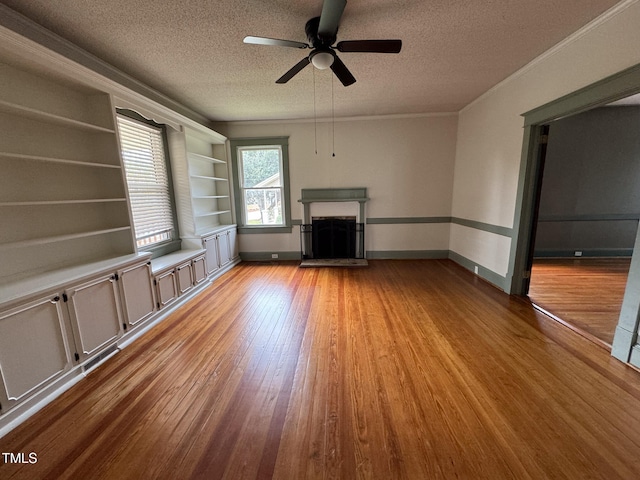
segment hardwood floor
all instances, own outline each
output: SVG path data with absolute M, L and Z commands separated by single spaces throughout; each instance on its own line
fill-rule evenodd
M 37 464 L 0 464 L 0 478 L 5 479 L 254 479 L 515 479 L 580 478 L 625 479 L 640 478 L 640 373 L 610 357 L 606 351 L 533 309 L 527 298 L 509 297 L 448 260 L 372 261 L 367 269 L 302 269 L 293 264 L 240 264 L 150 332 L 88 375 L 85 379 L 0 440 L 0 452 L 37 453 Z
M 529 296 L 533 302 L 563 321 L 602 342 L 610 349 L 621 309 L 631 258 L 583 258 L 581 259 L 536 259 L 533 264 Z

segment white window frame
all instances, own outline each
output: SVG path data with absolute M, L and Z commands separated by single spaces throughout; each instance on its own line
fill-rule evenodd
M 282 147 L 278 145 L 262 145 L 258 146 L 248 146 L 238 147 L 238 169 L 240 174 L 239 181 L 240 186 L 243 210 L 243 218 L 248 221 L 249 215 L 247 207 L 246 195 L 247 191 L 256 191 L 275 190 L 280 192 L 279 196 L 281 204 L 280 207 L 282 211 L 280 223 L 263 223 L 252 225 L 258 227 L 278 227 L 285 226 L 286 218 L 286 206 L 284 201 L 283 172 L 283 160 Z M 258 151 L 261 150 L 274 150 L 278 151 L 279 163 L 279 172 L 280 186 L 258 186 L 246 187 L 244 184 L 244 159 L 243 152 L 248 151 Z
M 238 233 L 291 233 L 291 208 L 290 203 L 289 180 L 288 137 L 270 137 L 268 138 L 244 139 L 235 139 L 230 141 L 234 184 L 234 197 L 238 219 Z M 242 150 L 260 150 L 262 149 L 278 149 L 280 154 L 280 185 L 276 187 L 244 187 L 243 183 L 244 179 L 242 160 Z M 281 223 L 275 224 L 270 223 L 258 224 L 249 224 L 247 206 L 245 200 L 245 192 L 254 189 L 276 189 L 280 191 L 282 214 Z
M 177 221 L 165 127 L 143 117 L 132 111 L 118 109 L 116 117 L 122 156 L 132 218 L 136 247 L 138 251 L 151 251 L 155 257 L 180 249 L 180 243 L 177 226 Z M 136 157 L 127 152 L 136 147 L 149 150 L 145 155 L 141 155 L 139 159 L 144 169 L 136 171 Z M 145 196 L 153 198 L 154 202 L 146 203 L 142 200 Z M 140 232 L 140 226 L 144 222 L 146 229 L 145 233 Z M 149 159 L 153 163 L 150 169 Z

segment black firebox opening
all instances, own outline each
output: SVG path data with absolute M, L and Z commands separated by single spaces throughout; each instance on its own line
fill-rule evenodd
M 317 259 L 342 258 L 356 258 L 356 219 L 352 218 L 331 217 L 327 218 L 317 218 L 312 220 L 312 245 L 313 257 Z

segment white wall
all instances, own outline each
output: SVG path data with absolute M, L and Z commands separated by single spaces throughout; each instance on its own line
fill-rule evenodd
M 367 187 L 370 200 L 366 205 L 366 218 L 379 218 L 450 216 L 457 127 L 457 116 L 452 114 L 411 117 L 394 117 L 348 120 L 337 120 L 333 126 L 331 122 L 317 122 L 317 140 L 315 122 L 267 123 L 246 122 L 215 125 L 217 129 L 232 139 L 269 136 L 289 136 L 290 181 L 293 219 L 303 219 L 302 205 L 297 202 L 302 188 Z M 449 224 L 416 224 L 388 225 L 366 226 L 366 247 L 367 251 L 448 250 Z M 241 252 L 292 252 L 300 250 L 299 228 L 295 226 L 291 235 L 275 234 L 244 234 L 239 239 Z
M 640 63 L 640 3 L 635 0 L 622 2 L 616 7 L 527 66 L 485 94 L 460 112 L 459 118 L 452 206 L 452 216 L 501 227 L 513 228 L 523 139 L 523 113 L 620 71 Z M 503 276 L 508 275 L 510 248 L 505 236 L 485 231 L 480 228 L 454 228 L 451 232 L 450 250 Z

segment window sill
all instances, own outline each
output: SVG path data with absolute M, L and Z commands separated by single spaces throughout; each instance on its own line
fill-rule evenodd
M 238 234 L 272 234 L 292 233 L 292 226 L 276 226 L 272 227 L 256 226 L 251 227 L 245 226 L 238 226 Z
M 181 249 L 181 241 L 180 239 L 174 240 L 148 247 L 138 247 L 140 251 L 152 253 L 152 258 L 156 258 L 161 257 Z

